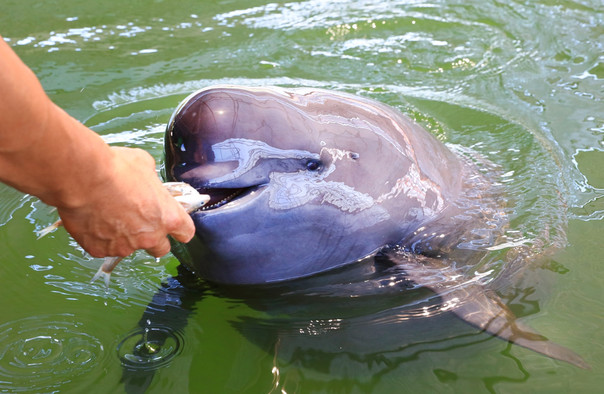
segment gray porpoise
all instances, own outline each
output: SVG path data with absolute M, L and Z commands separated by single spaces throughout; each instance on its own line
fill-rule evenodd
M 355 263 L 379 252 L 404 271 L 409 279 L 438 293 L 447 309 L 469 323 L 496 336 L 549 356 L 585 368 L 589 366 L 577 354 L 548 340 L 519 322 L 496 294 L 486 288 L 468 270 L 500 236 L 506 223 L 505 213 L 499 206 L 500 191 L 483 173 L 493 165 L 485 164 L 482 170 L 463 148 L 447 146 L 393 108 L 373 100 L 348 94 L 317 89 L 256 88 L 232 86 L 216 86 L 198 91 L 186 98 L 175 111 L 168 125 L 165 142 L 165 170 L 168 181 L 184 181 L 213 198 L 206 206 L 192 215 L 197 231 L 193 242 L 173 250 L 183 265 L 200 277 L 216 283 L 241 285 L 283 282 L 306 277 Z

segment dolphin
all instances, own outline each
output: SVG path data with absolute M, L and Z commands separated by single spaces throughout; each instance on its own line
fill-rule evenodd
M 470 324 L 495 336 L 582 368 L 590 367 L 577 353 L 552 342 L 517 320 L 496 293 L 490 290 L 484 275 L 474 273 L 474 267 L 490 248 L 496 247 L 507 223 L 506 211 L 501 206 L 502 188 L 489 174 L 498 168 L 468 149 L 443 143 L 395 109 L 374 100 L 349 94 L 318 89 L 232 86 L 222 85 L 202 89 L 190 95 L 177 107 L 168 124 L 165 139 L 165 176 L 168 181 L 186 182 L 211 199 L 206 205 L 192 214 L 197 234 L 189 244 L 176 244 L 172 251 L 184 266 L 197 276 L 215 284 L 279 286 L 370 261 L 386 268 L 371 271 L 372 278 L 340 282 L 317 287 L 312 291 L 354 296 L 401 291 L 398 287 L 385 285 L 383 277 L 397 278 L 437 292 L 442 301 L 442 306 Z

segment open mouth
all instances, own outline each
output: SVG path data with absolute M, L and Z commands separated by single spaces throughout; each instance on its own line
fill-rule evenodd
M 210 201 L 200 208 L 201 211 L 205 211 L 215 209 L 221 207 L 230 202 L 244 195 L 248 194 L 258 187 L 254 186 L 253 187 L 241 188 L 199 188 L 198 191 L 202 194 L 206 194 L 210 196 Z

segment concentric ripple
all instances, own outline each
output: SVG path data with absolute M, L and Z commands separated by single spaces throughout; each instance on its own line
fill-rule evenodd
M 123 366 L 131 369 L 151 371 L 169 364 L 172 359 L 182 352 L 184 342 L 183 337 L 178 333 L 168 327 L 158 326 L 148 326 L 148 327 L 137 329 L 128 334 L 118 345 L 117 350 L 118 356 Z
M 70 381 L 75 377 L 89 372 L 100 363 L 104 355 L 104 348 L 99 340 L 84 331 L 82 324 L 75 321 L 74 315 L 67 314 L 59 315 L 45 315 L 22 319 L 7 323 L 0 326 L 0 391 L 7 390 L 13 392 L 27 391 L 32 392 L 44 392 L 53 387 L 58 387 L 64 383 Z

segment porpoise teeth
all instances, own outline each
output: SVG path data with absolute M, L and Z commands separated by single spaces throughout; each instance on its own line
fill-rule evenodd
M 203 211 L 217 208 L 224 205 L 235 198 L 236 197 L 243 193 L 243 188 L 242 190 L 238 190 L 228 196 L 213 204 L 204 206 L 199 210 Z

